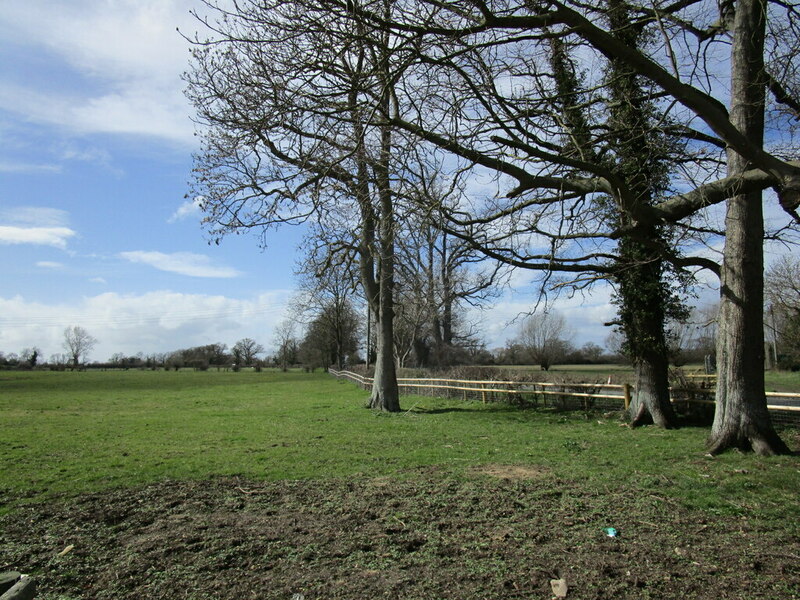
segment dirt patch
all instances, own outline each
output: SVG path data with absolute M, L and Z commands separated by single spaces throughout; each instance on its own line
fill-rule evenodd
M 482 475 L 504 479 L 519 480 L 525 480 L 540 479 L 548 475 L 549 471 L 543 468 L 521 465 L 514 465 L 492 464 L 479 466 L 471 470 L 472 475 Z
M 179 599 L 289 599 L 301 593 L 306 600 L 398 598 L 416 599 L 551 598 L 550 579 L 566 579 L 571 599 L 800 599 L 800 542 L 776 524 L 761 524 L 745 518 L 686 511 L 668 500 L 644 491 L 624 490 L 590 493 L 577 484 L 549 478 L 514 477 L 453 479 L 429 471 L 406 481 L 364 479 L 259 483 L 230 478 L 198 482 L 164 482 L 132 490 L 119 490 L 25 507 L 1 518 L 0 571 L 11 568 L 37 576 L 41 600 L 126 598 Z M 620 532 L 617 538 L 607 537 L 602 530 L 611 525 Z M 58 554 L 70 544 L 75 548 L 63 556 Z

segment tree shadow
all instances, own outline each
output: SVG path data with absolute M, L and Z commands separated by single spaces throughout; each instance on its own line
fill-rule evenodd
M 414 407 L 409 411 L 416 414 L 426 414 L 431 415 L 453 413 L 486 413 L 507 412 L 509 411 L 494 407 L 484 408 L 454 407 L 429 409 Z

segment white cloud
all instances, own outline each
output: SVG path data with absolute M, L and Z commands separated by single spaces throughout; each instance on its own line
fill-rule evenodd
M 67 240 L 75 235 L 74 231 L 68 228 L 62 227 L 30 227 L 0 226 L 0 244 L 23 244 L 46 245 L 62 248 L 66 248 Z
M 25 227 L 67 227 L 69 224 L 69 214 L 65 211 L 58 209 L 46 207 L 22 206 L 18 206 L 5 209 L 0 209 L 0 222 L 10 225 Z
M 72 141 L 62 141 L 54 145 L 52 149 L 54 153 L 60 160 L 69 161 L 73 161 L 98 164 L 105 166 L 110 166 L 112 156 L 106 149 L 88 145 L 80 145 Z
M 67 3 L 60 0 L 42 0 L 27 5 L 13 4 L 4 7 L 2 20 L 14 28 L 8 35 L 16 35 L 18 41 L 24 43 L 33 40 L 59 54 L 78 69 L 96 77 L 113 77 L 123 75 L 161 79 L 172 77 L 164 73 L 180 73 L 187 60 L 186 44 L 174 28 L 181 25 L 188 28 L 194 21 L 187 12 L 191 5 L 184 0 L 109 0 L 101 3 L 91 0 L 73 0 Z
M 182 98 L 164 94 L 162 90 L 154 89 L 138 89 L 132 86 L 113 93 L 90 99 L 85 105 L 72 107 L 70 124 L 82 132 L 147 135 L 185 142 L 194 142 L 194 127 L 189 118 L 189 110 Z
M 107 284 L 107 282 L 104 278 L 100 277 L 95 277 L 88 280 L 92 283 L 104 284 Z
M 616 308 L 611 302 L 612 287 L 603 283 L 584 295 L 576 294 L 571 298 L 564 294 L 550 299 L 547 309 L 559 312 L 564 318 L 572 332 L 572 342 L 578 346 L 590 341 L 602 346 L 611 329 L 603 324 L 612 320 L 616 312 Z M 469 311 L 471 320 L 480 323 L 481 333 L 490 349 L 504 346 L 506 342 L 518 336 L 521 325 L 520 318 L 534 310 L 544 310 L 544 302 L 536 306 L 538 294 L 528 286 L 527 293 L 512 289 L 506 292 L 491 308 Z M 529 272 L 528 283 L 534 277 Z
M 198 345 L 220 342 L 231 346 L 242 337 L 251 337 L 270 349 L 274 328 L 284 316 L 290 291 L 278 290 L 260 294 L 250 299 L 159 291 L 138 295 L 107 293 L 85 298 L 73 304 L 61 303 L 46 304 L 27 301 L 21 296 L 0 299 L 0 312 L 3 316 L 0 326 L 0 352 L 14 352 L 35 345 L 41 348 L 45 357 L 62 352 L 63 332 L 66 327 L 76 325 L 83 327 L 99 341 L 90 359 L 103 360 L 118 352 L 127 354 L 165 352 Z
M 44 173 L 58 173 L 62 171 L 61 165 L 47 164 L 16 163 L 3 161 L 4 162 L 0 162 L 0 173 L 23 173 L 27 174 Z
M 67 226 L 68 214 L 63 210 L 41 207 L 15 207 L 0 211 L 0 244 L 28 244 L 53 246 L 59 248 L 65 248 L 69 239 L 75 236 L 76 232 Z
M 196 28 L 185 1 L 177 0 L 111 0 L 104 2 L 44 0 L 24 6 L 12 2 L 0 13 L 0 25 L 8 38 L 35 51 L 44 51 L 67 63 L 72 70 L 64 80 L 71 82 L 82 79 L 84 85 L 56 88 L 59 83 L 33 88 L 27 83 L 15 86 L 11 81 L 1 82 L 0 107 L 13 111 L 31 121 L 58 125 L 68 130 L 83 133 L 110 133 L 139 134 L 193 144 L 193 126 L 189 119 L 189 104 L 183 96 L 180 75 L 188 66 L 188 45 L 175 30 L 178 25 L 189 31 Z
M 63 267 L 62 263 L 51 261 L 40 261 L 36 263 L 36 267 L 47 269 L 59 269 Z
M 20 114 L 30 121 L 62 127 L 67 130 L 82 134 L 98 133 L 144 135 L 177 141 L 189 144 L 194 143 L 194 127 L 189 118 L 190 109 L 178 92 L 166 93 L 162 90 L 144 87 L 147 83 L 142 83 L 141 89 L 134 84 L 127 84 L 108 93 L 91 98 L 84 98 L 73 94 L 55 95 L 51 92 L 38 91 L 7 84 L 0 91 L 0 108 Z
M 202 197 L 197 197 L 193 200 L 184 202 L 178 208 L 171 216 L 168 220 L 168 223 L 174 223 L 181 220 L 201 214 L 202 210 L 201 208 L 203 199 Z
M 135 263 L 146 264 L 160 270 L 194 277 L 217 278 L 231 278 L 239 276 L 240 272 L 230 267 L 213 265 L 209 257 L 193 253 L 183 252 L 168 254 L 155 251 L 129 251 L 120 253 L 120 257 Z

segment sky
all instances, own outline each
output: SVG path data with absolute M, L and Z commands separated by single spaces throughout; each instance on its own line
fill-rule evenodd
M 89 359 L 105 360 L 116 353 L 147 354 L 218 342 L 231 346 L 239 339 L 249 336 L 271 349 L 276 325 L 287 316 L 287 304 L 295 285 L 293 274 L 301 231 L 289 228 L 271 234 L 263 251 L 254 236 L 227 237 L 220 245 L 211 245 L 201 226 L 199 208 L 186 196 L 197 141 L 180 74 L 188 68 L 189 46 L 176 29 L 190 36 L 199 27 L 188 11 L 197 5 L 189 0 L 36 0 L 5 3 L 0 14 L 0 146 L 0 348 L 6 354 L 37 346 L 45 358 L 63 351 L 63 331 L 68 326 L 81 326 L 99 341 Z M 515 316 L 532 309 L 537 299 L 532 274 L 514 273 L 511 287 L 487 309 L 471 312 L 489 348 L 501 346 L 518 332 Z M 590 297 L 561 298 L 556 305 L 572 326 L 574 343 L 594 342 L 602 345 L 609 332 L 602 324 L 614 316 L 609 287 L 600 285 Z
M 38 0 L 28 3 L 6 3 L 0 15 L 0 160 L 0 350 L 7 354 L 37 345 L 45 357 L 62 352 L 63 332 L 67 326 L 82 326 L 99 341 L 90 358 L 103 361 L 115 353 L 162 352 L 213 342 L 231 344 L 245 336 L 270 346 L 273 326 L 282 319 L 294 283 L 292 275 L 297 231 L 282 231 L 271 237 L 268 250 L 261 252 L 254 237 L 238 236 L 213 247 L 203 233 L 198 208 L 185 198 L 197 143 L 180 75 L 188 66 L 188 46 L 175 29 L 190 33 L 196 29 L 188 1 L 60 1 Z

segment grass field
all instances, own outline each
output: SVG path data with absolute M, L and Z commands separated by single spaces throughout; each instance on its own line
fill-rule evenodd
M 524 411 L 501 404 L 486 405 L 415 397 L 404 398 L 404 414 L 377 414 L 361 408 L 367 394 L 326 374 L 122 371 L 118 372 L 6 373 L 2 377 L 0 401 L 0 486 L 10 498 L 97 491 L 112 486 L 127 486 L 165 479 L 205 478 L 211 475 L 238 475 L 260 479 L 330 478 L 356 474 L 403 476 L 416 467 L 434 465 L 458 475 L 473 467 L 489 463 L 534 464 L 555 470 L 561 477 L 582 479 L 597 488 L 640 482 L 652 477 L 671 480 L 670 493 L 690 504 L 731 511 L 756 503 L 765 511 L 798 501 L 786 480 L 800 484 L 794 459 L 760 459 L 733 453 L 711 460 L 704 457 L 705 430 L 697 427 L 667 432 L 652 428 L 633 431 L 614 421 L 577 414 Z M 742 479 L 734 471 L 749 468 L 758 482 L 731 495 Z
M 498 499 L 527 506 L 536 499 L 548 500 L 541 490 L 568 489 L 570 498 L 596 498 L 596 510 L 604 513 L 595 526 L 627 521 L 641 510 L 647 522 L 663 512 L 693 515 L 692 527 L 707 528 L 696 520 L 718 523 L 723 536 L 730 518 L 795 541 L 800 533 L 800 465 L 796 457 L 764 458 L 733 452 L 711 459 L 703 452 L 707 430 L 688 427 L 674 432 L 648 428 L 631 430 L 612 417 L 516 408 L 410 396 L 403 399 L 403 414 L 377 414 L 362 407 L 367 393 L 324 374 L 261 372 L 120 372 L 0 373 L 0 512 L 7 521 L 52 503 L 66 507 L 85 498 L 106 498 L 95 502 L 125 504 L 129 490 L 184 481 L 205 482 L 227 477 L 248 485 L 310 481 L 336 495 L 357 485 L 374 486 L 382 480 L 416 495 L 410 507 L 387 509 L 402 523 L 410 522 L 412 512 L 429 503 L 441 480 L 474 490 L 484 473 L 497 473 L 502 480 L 527 479 L 535 473 L 537 484 L 522 495 L 513 484 L 480 484 L 473 495 L 490 506 Z M 796 430 L 787 430 L 783 435 L 795 451 L 800 443 Z M 553 515 L 568 509 L 559 491 Z M 28 557 L 45 573 L 48 567 L 40 555 Z M 796 568 L 789 576 L 793 594 L 800 575 Z M 0 554 L 0 570 L 15 566 Z M 443 504 L 463 502 L 462 491 Z M 489 588 L 477 588 L 473 597 L 485 597 Z M 18 561 L 27 556 L 19 544 L 15 556 Z M 420 514 L 418 528 L 432 525 Z

